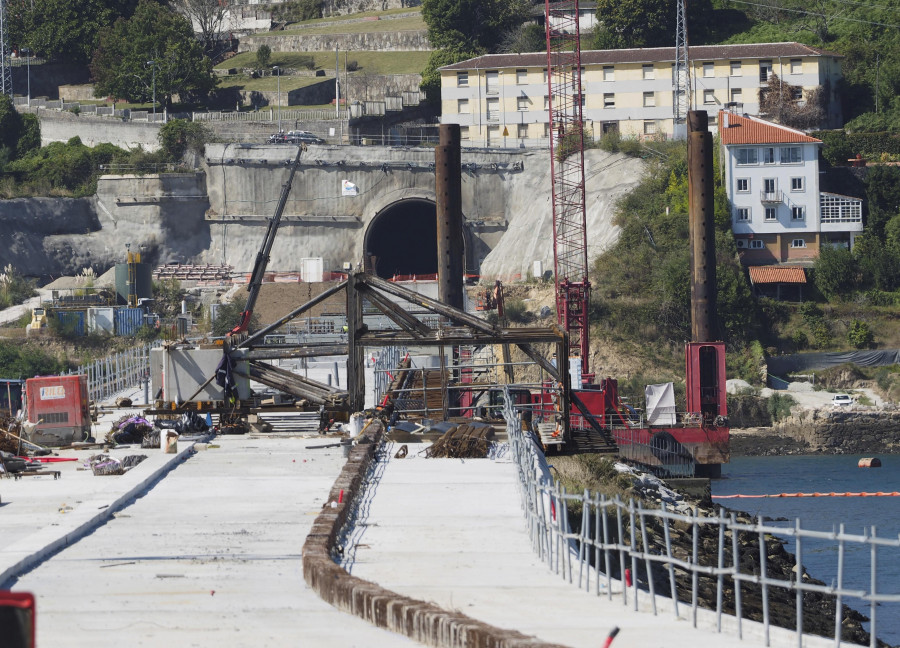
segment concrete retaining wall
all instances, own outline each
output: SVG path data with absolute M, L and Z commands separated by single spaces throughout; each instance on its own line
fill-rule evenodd
M 420 6 L 421 4 L 420 0 L 325 0 L 322 9 L 323 16 L 340 16 L 363 12 L 382 11 L 386 10 Z
M 375 625 L 409 637 L 426 645 L 451 648 L 563 648 L 512 630 L 501 629 L 471 618 L 459 612 L 446 611 L 436 605 L 401 595 L 349 574 L 332 560 L 340 533 L 348 521 L 355 501 L 362 496 L 365 477 L 374 459 L 375 450 L 384 440 L 380 422 L 374 420 L 361 436 L 359 444 L 353 447 L 349 458 L 331 489 L 326 506 L 317 517 L 302 549 L 303 576 L 307 584 L 327 602 L 340 610 L 359 617 Z
M 786 436 L 809 445 L 810 450 L 817 452 L 837 453 L 894 452 L 900 447 L 900 411 L 855 411 L 796 410 L 792 415 L 777 425 L 776 430 Z
M 297 52 L 328 51 L 332 52 L 336 49 L 352 51 L 428 51 L 432 49 L 425 30 L 410 30 L 405 31 L 339 34 L 296 34 L 277 36 L 251 36 L 241 39 L 238 49 L 239 52 L 256 52 L 262 44 L 266 44 L 275 52 Z
M 77 135 L 86 146 L 95 146 L 102 143 L 110 143 L 123 148 L 130 149 L 141 147 L 148 151 L 156 151 L 159 147 L 158 135 L 161 124 L 127 121 L 112 117 L 102 117 L 39 109 L 31 109 L 38 115 L 41 126 L 41 144 L 45 145 L 57 141 L 65 142 Z

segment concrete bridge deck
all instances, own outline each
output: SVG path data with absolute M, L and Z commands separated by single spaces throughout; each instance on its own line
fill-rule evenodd
M 63 479 L 37 478 L 0 481 L 0 580 L 3 586 L 37 594 L 39 645 L 46 646 L 307 646 L 403 646 L 415 643 L 329 606 L 304 584 L 299 549 L 344 462 L 340 448 L 311 449 L 323 441 L 317 436 L 217 437 L 213 447 L 195 453 L 182 442 L 179 457 L 156 450 L 122 449 L 119 454 L 148 454 L 150 458 L 122 477 L 97 477 L 77 468 L 80 462 L 61 464 Z M 377 465 L 375 485 L 367 490 L 366 515 L 346 545 L 347 567 L 354 575 L 377 582 L 385 588 L 465 613 L 475 619 L 571 647 L 599 646 L 613 625 L 622 629 L 614 645 L 641 647 L 703 645 L 764 646 L 761 636 L 745 626 L 745 640 L 713 632 L 710 615 L 702 616 L 700 630 L 663 612 L 657 617 L 584 592 L 551 573 L 533 554 L 525 531 L 513 465 L 507 460 L 425 460 L 416 455 L 420 447 L 411 444 L 409 457 Z M 771 646 L 797 646 L 795 634 L 773 630 Z M 806 638 L 804 646 L 833 645 L 830 641 Z

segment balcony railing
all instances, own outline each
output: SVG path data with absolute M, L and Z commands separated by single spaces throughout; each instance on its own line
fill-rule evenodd
M 781 190 L 771 191 L 772 192 L 760 191 L 760 202 L 767 204 L 775 204 L 783 202 L 783 194 Z

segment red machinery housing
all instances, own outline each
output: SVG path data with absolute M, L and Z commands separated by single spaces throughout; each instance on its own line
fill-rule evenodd
M 38 424 L 28 435 L 28 440 L 42 445 L 57 446 L 65 445 L 74 441 L 82 441 L 90 436 L 92 422 L 90 413 L 87 376 L 83 375 L 37 377 L 26 380 L 26 405 L 29 423 Z

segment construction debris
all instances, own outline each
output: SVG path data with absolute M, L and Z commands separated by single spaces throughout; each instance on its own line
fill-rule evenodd
M 426 457 L 431 458 L 486 458 L 493 444 L 494 430 L 490 425 L 479 425 L 461 424 L 442 435 L 426 452 Z

